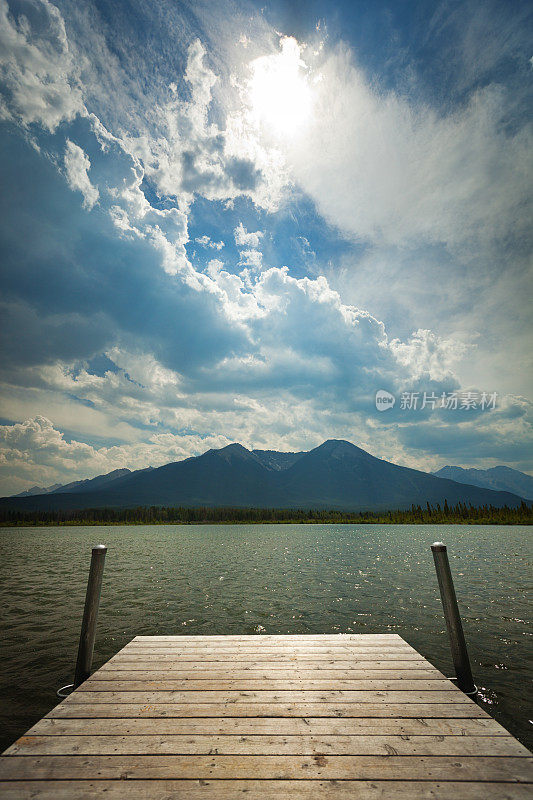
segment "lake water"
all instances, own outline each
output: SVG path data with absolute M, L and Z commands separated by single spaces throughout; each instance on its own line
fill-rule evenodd
M 531 587 L 533 546 L 532 527 L 327 525 L 286 525 L 0 528 L 2 727 L 2 750 L 56 704 L 55 689 L 72 681 L 92 544 L 108 545 L 94 663 L 97 668 L 137 634 L 328 633 L 398 633 L 448 676 L 453 673 L 430 546 L 435 539 L 447 543 L 476 684 L 481 688 L 482 706 L 524 743 L 533 747 L 532 708 L 528 681 L 531 658 L 531 627 L 528 621 L 527 594 Z

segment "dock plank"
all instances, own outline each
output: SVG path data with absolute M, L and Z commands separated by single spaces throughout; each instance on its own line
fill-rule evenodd
M 310 641 L 314 639 L 324 642 L 334 636 L 338 642 L 357 640 L 370 642 L 374 640 L 385 642 L 389 639 L 396 639 L 400 641 L 406 641 L 397 633 L 282 633 L 263 633 L 255 638 L 262 642 L 271 640 L 278 642 L 282 635 L 284 642 L 299 641 Z M 174 634 L 166 634 L 145 636 L 141 635 L 134 636 L 131 642 L 157 642 L 166 641 L 174 643 L 178 639 L 182 642 L 198 642 L 198 635 L 193 633 L 187 634 L 183 633 L 178 636 Z M 236 633 L 210 633 L 202 635 L 202 642 L 209 642 L 214 641 L 221 642 L 242 641 L 248 634 Z
M 393 718 L 460 718 L 487 717 L 486 712 L 474 704 L 460 703 L 445 703 L 441 704 L 423 703 L 408 703 L 404 704 L 392 703 L 319 703 L 301 702 L 296 704 L 284 703 L 215 703 L 187 704 L 156 702 L 148 703 L 117 703 L 113 702 L 101 703 L 63 703 L 48 713 L 47 717 L 73 718 L 118 717 L 176 717 L 270 717 L 325 717 L 348 718 L 374 717 Z
M 355 718 L 307 717 L 301 718 L 281 717 L 273 718 L 265 717 L 175 718 L 115 718 L 111 717 L 75 718 L 49 718 L 45 717 L 28 731 L 28 735 L 125 735 L 219 734 L 308 735 L 393 735 L 410 736 L 414 735 L 497 736 L 512 737 L 502 726 L 490 717 L 468 718 L 403 718 L 363 717 Z
M 352 658 L 359 654 L 364 655 L 381 654 L 401 656 L 410 655 L 418 657 L 417 653 L 411 647 L 396 645 L 390 645 L 365 647 L 357 645 L 351 646 L 345 645 L 331 646 L 317 645 L 275 647 L 266 645 L 262 648 L 247 645 L 239 646 L 219 646 L 213 643 L 206 647 L 194 646 L 181 647 L 177 649 L 167 646 L 140 646 L 128 648 L 128 655 L 170 655 L 174 657 L 178 654 L 189 657 L 193 655 L 201 657 L 208 655 L 227 658 L 236 657 L 240 655 L 254 655 L 286 657 L 291 658 L 295 656 L 303 657 L 307 655 L 313 658 L 318 655 Z
M 7 750 L 0 759 L 0 794 L 6 800 L 80 798 L 179 800 L 209 799 L 286 800 L 401 800 L 425 798 L 444 800 L 521 800 L 532 795 L 533 760 L 526 749 L 397 634 L 309 635 L 279 636 L 138 636 Z
M 32 734 L 28 733 L 6 750 L 6 755 L 159 755 L 314 755 L 318 753 L 328 755 L 383 755 L 466 756 L 529 756 L 530 752 L 512 737 L 417 735 L 412 737 L 399 735 L 314 735 L 266 735 L 262 734 L 238 735 L 187 734 L 177 735 L 85 735 L 56 736 Z
M 289 659 L 258 659 L 259 654 L 254 658 L 240 658 L 231 660 L 231 669 L 248 670 L 260 669 L 285 670 L 289 667 L 296 669 L 314 670 L 321 669 L 349 670 L 387 669 L 399 670 L 414 669 L 430 669 L 431 665 L 419 656 L 416 658 L 410 655 L 405 658 L 387 658 L 380 652 L 378 662 L 375 656 L 352 658 L 348 660 L 332 658 L 321 658 L 313 660 L 296 657 Z M 152 669 L 174 669 L 192 671 L 199 670 L 203 671 L 227 669 L 228 661 L 223 658 L 215 659 L 186 659 L 173 656 L 131 656 L 122 651 L 107 662 L 102 669 L 138 669 L 146 671 Z
M 444 679 L 434 680 L 425 679 L 407 680 L 360 679 L 356 681 L 331 679 L 327 680 L 299 680 L 295 678 L 280 677 L 276 679 L 266 677 L 255 680 L 251 679 L 185 680 L 163 678 L 155 679 L 149 674 L 135 680 L 120 680 L 90 679 L 80 686 L 80 692 L 94 691 L 137 692 L 147 690 L 168 691 L 204 693 L 217 690 L 223 692 L 246 691 L 255 692 L 267 690 L 276 691 L 319 691 L 323 692 L 378 691 L 442 691 L 459 692 L 457 688 Z
M 65 704 L 104 703 L 171 703 L 201 705 L 205 703 L 217 703 L 229 705 L 244 702 L 249 704 L 300 703 L 377 703 L 390 704 L 399 703 L 468 704 L 470 699 L 451 685 L 448 690 L 421 691 L 417 690 L 405 691 L 400 690 L 388 691 L 355 690 L 325 691 L 306 690 L 270 691 L 255 690 L 247 691 L 181 691 L 157 689 L 148 687 L 143 691 L 96 691 L 92 689 L 78 690 L 65 700 Z
M 232 671 L 247 671 L 262 670 L 277 671 L 282 670 L 287 671 L 304 670 L 313 672 L 319 670 L 361 671 L 392 670 L 398 671 L 403 670 L 422 669 L 429 670 L 434 669 L 429 663 L 418 656 L 417 660 L 411 657 L 404 659 L 394 658 L 376 661 L 374 657 L 345 660 L 327 659 L 308 661 L 296 658 L 282 661 L 276 660 L 232 660 Z M 184 661 L 174 658 L 157 659 L 157 657 L 149 658 L 134 658 L 118 654 L 102 666 L 100 670 L 139 670 L 143 671 L 158 670 L 174 670 L 192 672 L 224 671 L 227 676 L 227 662 L 223 659 L 219 661 L 197 660 L 190 660 Z
M 144 800 L 169 800 L 173 798 L 183 800 L 310 800 L 392 800 L 531 800 L 531 786 L 498 782 L 473 782 L 397 781 L 381 780 L 373 782 L 360 780 L 330 781 L 305 779 L 296 781 L 290 780 L 249 780 L 229 781 L 219 780 L 199 781 L 191 780 L 79 781 L 32 781 L 0 782 L 0 794 L 3 800 L 71 800 L 76 797 L 88 800 Z
M 197 662 L 215 663 L 222 664 L 244 662 L 277 662 L 283 665 L 293 663 L 303 662 L 307 663 L 320 662 L 329 662 L 333 664 L 340 659 L 344 663 L 348 662 L 355 664 L 379 660 L 383 662 L 390 661 L 405 662 L 415 661 L 421 664 L 421 656 L 415 652 L 406 651 L 399 654 L 385 650 L 368 650 L 350 654 L 344 650 L 334 653 L 287 652 L 286 654 L 279 652 L 271 652 L 267 654 L 256 650 L 248 652 L 240 652 L 229 658 L 223 652 L 211 651 L 203 655 L 194 652 L 186 653 L 182 651 L 178 653 L 167 652 L 163 653 L 135 653 L 125 649 L 110 660 L 110 663 L 119 663 L 143 661 L 155 661 L 159 663 L 170 662 L 176 663 L 179 656 L 179 663 Z
M 353 779 L 366 780 L 442 780 L 490 782 L 494 781 L 523 782 L 533 780 L 533 758 L 522 757 L 472 757 L 468 756 L 445 758 L 438 756 L 358 756 L 326 755 L 321 753 L 311 756 L 260 755 L 236 756 L 214 754 L 206 756 L 156 755 L 94 755 L 90 757 L 75 755 L 41 756 L 4 756 L 0 762 L 0 779 L 14 779 L 25 773 L 35 779 L 100 779 L 169 779 L 184 778 L 193 780 L 283 779 L 298 780 L 304 778 L 339 780 Z
M 262 670 L 231 669 L 231 680 L 269 680 L 336 681 L 383 680 L 447 680 L 444 675 L 436 670 L 424 669 L 400 670 L 322 670 L 317 674 L 317 670 L 302 670 L 295 667 L 285 670 L 266 669 Z M 141 681 L 162 680 L 187 681 L 191 687 L 196 682 L 214 681 L 221 682 L 228 679 L 228 671 L 220 669 L 189 670 L 169 669 L 162 670 L 157 668 L 143 670 L 131 669 L 111 669 L 106 666 L 94 673 L 91 677 L 90 681 L 129 680 Z

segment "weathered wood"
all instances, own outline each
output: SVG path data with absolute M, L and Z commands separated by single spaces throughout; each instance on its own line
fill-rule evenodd
M 277 692 L 281 691 L 298 690 L 308 692 L 312 690 L 331 691 L 398 691 L 447 691 L 456 693 L 460 691 L 452 684 L 444 679 L 432 680 L 425 679 L 411 680 L 366 680 L 360 679 L 356 681 L 344 680 L 322 680 L 287 678 L 272 679 L 266 677 L 255 680 L 247 679 L 236 680 L 232 678 L 214 680 L 170 679 L 166 677 L 157 679 L 146 675 L 137 680 L 119 680 L 89 679 L 79 688 L 82 692 L 91 691 L 136 692 L 149 690 L 166 691 L 210 692 L 217 690 L 223 692 L 273 690 Z
M 379 634 L 364 634 L 356 635 L 336 634 L 330 635 L 326 634 L 313 636 L 265 635 L 222 636 L 216 637 L 203 636 L 151 637 L 136 637 L 125 645 L 130 647 L 149 646 L 176 646 L 207 647 L 213 645 L 227 647 L 239 646 L 256 647 L 278 647 L 315 645 L 332 646 L 376 646 L 381 647 L 385 645 L 410 646 L 403 638 L 397 635 Z
M 417 660 L 413 658 L 401 659 L 394 658 L 376 661 L 372 658 L 367 659 L 345 660 L 332 659 L 309 661 L 298 659 L 280 661 L 258 660 L 231 660 L 231 670 L 244 670 L 249 671 L 266 669 L 279 671 L 312 670 L 357 670 L 361 671 L 376 670 L 388 670 L 433 669 L 429 663 L 418 656 Z M 211 670 L 218 671 L 222 670 L 227 674 L 227 662 L 223 658 L 218 661 L 197 660 L 193 661 L 171 658 L 160 659 L 156 657 L 129 658 L 117 654 L 104 665 L 100 669 L 113 670 L 161 670 L 196 671 L 207 672 Z
M 201 636 L 201 641 L 236 641 L 251 640 L 280 642 L 281 636 L 284 642 L 317 640 L 321 641 L 330 639 L 334 636 L 337 641 L 371 641 L 376 640 L 382 642 L 391 639 L 405 642 L 400 635 L 395 633 L 367 634 L 344 633 L 336 634 L 268 634 L 264 633 L 255 635 L 241 634 L 214 634 Z M 195 642 L 199 639 L 198 635 L 190 634 L 182 635 L 136 635 L 129 643 L 136 642 L 169 641 L 173 642 L 180 641 L 190 641 Z
M 366 666 L 367 662 L 386 664 L 409 664 L 409 662 L 423 663 L 419 654 L 408 651 L 399 655 L 382 651 L 361 653 L 353 655 L 303 654 L 282 655 L 277 653 L 267 655 L 261 652 L 247 653 L 241 653 L 229 659 L 221 653 L 213 653 L 208 656 L 188 655 L 180 655 L 179 664 L 207 664 L 214 663 L 218 664 L 237 663 L 260 663 L 279 664 L 280 668 L 293 664 L 341 664 L 343 669 L 348 665 L 355 666 L 360 663 Z M 177 660 L 177 654 L 168 653 L 162 654 L 133 654 L 125 649 L 110 659 L 109 664 L 125 663 L 152 662 L 163 663 L 170 662 L 175 664 Z
M 447 718 L 472 718 L 489 716 L 481 708 L 472 703 L 410 703 L 400 704 L 391 702 L 387 703 L 316 703 L 302 702 L 293 704 L 287 703 L 217 703 L 185 704 L 159 702 L 155 703 L 61 703 L 46 716 L 59 718 L 134 717 L 223 717 L 227 716 L 242 717 L 320 717 L 358 718 L 365 717 L 400 718 L 424 718 L 428 717 Z
M 428 780 L 416 781 L 394 781 L 384 780 L 372 781 L 356 780 L 332 781 L 304 780 L 240 780 L 236 781 L 218 780 L 159 780 L 111 781 L 107 780 L 89 781 L 24 781 L 0 783 L 0 794 L 3 800 L 72 800 L 79 797 L 86 800 L 143 800 L 236 800 L 315 800 L 481 800 L 531 800 L 531 786 L 501 782 L 437 782 Z
M 266 645 L 262 647 L 238 644 L 231 646 L 212 643 L 204 647 L 193 645 L 182 647 L 170 645 L 167 647 L 155 645 L 142 645 L 127 647 L 121 652 L 131 655 L 169 655 L 173 656 L 180 655 L 188 656 L 197 654 L 202 657 L 206 655 L 224 656 L 239 655 L 240 653 L 284 656 L 290 658 L 294 656 L 324 654 L 332 656 L 343 656 L 351 658 L 359 653 L 364 654 L 388 653 L 394 655 L 402 655 L 406 653 L 413 655 L 419 655 L 410 647 L 397 644 L 377 645 L 372 647 L 360 645 L 296 645 L 292 647 L 286 645 L 278 647 Z
M 417 800 L 422 797 L 443 800 L 525 800 L 525 781 L 532 780 L 532 761 L 527 750 L 396 634 L 336 636 L 137 637 L 7 750 L 0 760 L 0 791 L 3 798 L 85 798 L 178 800 L 260 800 Z
M 260 636 L 248 636 L 241 639 L 233 640 L 224 639 L 219 641 L 205 640 L 201 637 L 188 641 L 179 637 L 172 641 L 158 641 L 146 642 L 133 640 L 125 646 L 130 650 L 165 650 L 169 651 L 182 650 L 210 650 L 214 648 L 229 651 L 243 649 L 260 651 L 269 650 L 301 650 L 332 649 L 367 650 L 398 649 L 402 650 L 413 649 L 406 641 L 400 638 L 394 639 L 386 638 L 382 640 L 377 638 L 352 640 L 341 637 L 330 636 L 322 639 L 300 640 L 287 640 L 283 637 L 272 638 L 266 641 Z
M 79 642 L 73 687 L 75 689 L 88 678 L 91 673 L 93 654 L 95 641 L 97 620 L 100 600 L 100 595 L 107 547 L 103 545 L 96 545 L 92 550 L 92 555 L 86 592 L 85 603 Z
M 168 703 L 202 705 L 206 703 L 237 704 L 241 702 L 251 704 L 292 703 L 297 704 L 305 702 L 318 704 L 322 702 L 327 703 L 352 704 L 356 703 L 393 704 L 429 703 L 436 704 L 469 704 L 469 698 L 453 687 L 448 690 L 420 691 L 416 690 L 406 691 L 359 691 L 355 690 L 337 691 L 257 691 L 216 691 L 202 692 L 147 689 L 143 691 L 77 691 L 64 700 L 64 705 L 75 705 L 89 703 Z
M 129 650 L 139 652 L 161 651 L 176 652 L 200 651 L 233 652 L 243 650 L 262 653 L 270 651 L 282 653 L 287 652 L 301 652 L 326 650 L 331 651 L 345 650 L 350 652 L 367 651 L 378 653 L 385 651 L 398 652 L 408 651 L 418 653 L 406 642 L 387 641 L 380 644 L 376 642 L 346 642 L 332 641 L 289 643 L 277 644 L 273 642 L 267 642 L 263 643 L 255 637 L 250 637 L 257 641 L 211 642 L 200 643 L 196 642 L 167 642 L 144 644 L 139 644 L 133 641 L 124 647 L 122 651 Z
M 313 756 L 286 756 L 282 755 L 240 756 L 208 755 L 174 756 L 154 755 L 119 756 L 94 755 L 90 757 L 73 755 L 49 756 L 6 756 L 0 759 L 0 779 L 15 779 L 23 775 L 31 775 L 33 779 L 58 779 L 66 776 L 70 779 L 167 779 L 184 778 L 197 780 L 222 779 L 297 779 L 307 778 L 337 780 L 355 779 L 364 780 L 398 780 L 511 781 L 516 782 L 533 781 L 533 758 L 519 757 L 453 757 L 449 759 L 438 756 L 333 756 L 320 753 Z
M 310 735 L 392 735 L 411 736 L 415 735 L 492 736 L 512 737 L 502 726 L 490 717 L 474 718 L 404 718 L 394 719 L 366 717 L 343 719 L 325 717 L 315 718 L 265 717 L 261 718 L 237 717 L 207 718 L 100 718 L 43 718 L 28 731 L 28 735 L 70 736 L 75 735 L 128 735 L 217 734 Z
M 430 546 L 433 554 L 445 619 L 449 637 L 455 674 L 458 686 L 466 693 L 472 694 L 476 692 L 476 687 L 473 679 L 469 657 L 449 563 L 446 546 L 441 542 L 436 542 Z
M 334 681 L 336 686 L 344 681 L 354 682 L 372 680 L 388 681 L 447 680 L 444 675 L 436 670 L 427 669 L 413 670 L 339 670 L 302 670 L 295 668 L 284 670 L 244 670 L 231 668 L 231 680 L 241 681 L 258 680 L 262 682 L 269 680 L 278 682 L 283 680 L 300 681 Z M 90 681 L 140 681 L 167 680 L 187 682 L 190 689 L 194 688 L 194 684 L 198 684 L 199 688 L 209 688 L 208 683 L 228 681 L 228 669 L 193 671 L 173 669 L 131 670 L 102 668 L 92 675 Z
M 6 751 L 6 755 L 210 755 L 321 755 L 442 756 L 530 756 L 530 752 L 512 737 L 416 735 L 411 737 L 396 735 L 383 736 L 349 735 L 232 735 L 191 734 L 181 735 L 88 735 L 58 736 L 26 734 Z

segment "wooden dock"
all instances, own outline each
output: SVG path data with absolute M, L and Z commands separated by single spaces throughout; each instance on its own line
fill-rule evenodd
M 0 796 L 6 800 L 25 798 L 99 798 L 137 800 L 214 800 L 367 800 L 436 798 L 440 800 L 532 800 L 533 766 L 529 751 L 396 634 L 379 635 L 138 636 L 15 743 L 0 757 Z

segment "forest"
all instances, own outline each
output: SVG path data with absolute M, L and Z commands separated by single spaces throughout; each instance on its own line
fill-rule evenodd
M 195 524 L 253 524 L 258 523 L 281 524 L 315 523 L 320 524 L 412 524 L 533 525 L 533 506 L 524 502 L 515 508 L 486 505 L 478 507 L 461 503 L 451 507 L 446 502 L 442 505 L 413 505 L 407 510 L 373 511 L 347 511 L 331 509 L 289 509 L 267 508 L 203 507 L 159 507 L 111 508 L 53 511 L 25 511 L 0 509 L 0 524 L 4 526 L 116 525 Z

